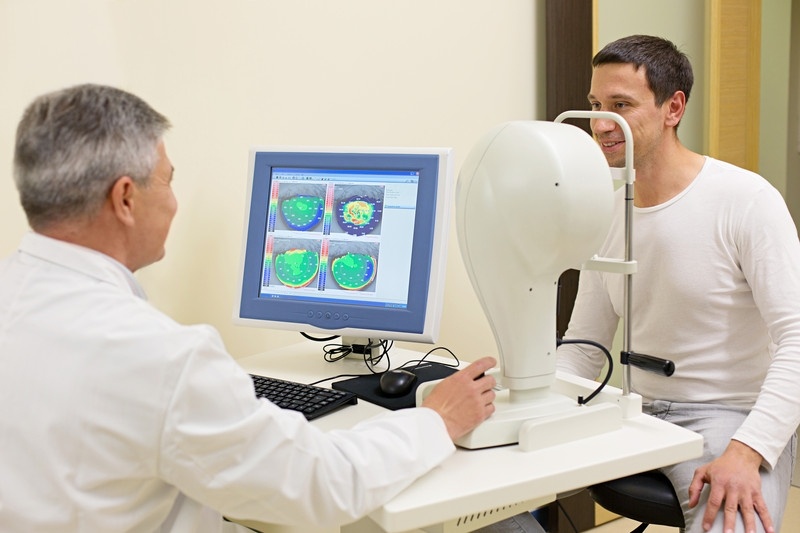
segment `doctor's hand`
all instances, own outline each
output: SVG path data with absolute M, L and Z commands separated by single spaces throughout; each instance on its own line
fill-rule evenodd
M 437 411 L 444 421 L 451 439 L 455 440 L 468 433 L 492 414 L 495 409 L 494 405 L 495 393 L 493 388 L 496 384 L 494 377 L 483 374 L 496 365 L 495 359 L 487 356 L 474 362 L 465 368 L 449 376 L 436 385 L 422 403 L 422 407 L 427 407 Z
M 736 440 L 731 440 L 724 453 L 716 459 L 700 467 L 696 470 L 689 489 L 689 506 L 693 507 L 698 504 L 704 485 L 709 483 L 710 491 L 703 519 L 703 530 L 708 531 L 712 526 L 719 510 L 724 512 L 724 522 L 723 531 L 727 532 L 735 530 L 737 512 L 741 512 L 746 533 L 756 532 L 756 520 L 760 519 L 766 533 L 774 533 L 775 529 L 766 504 L 762 496 L 759 470 L 763 459 L 760 454 L 748 446 Z

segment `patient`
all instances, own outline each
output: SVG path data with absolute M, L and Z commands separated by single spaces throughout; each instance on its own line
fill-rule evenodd
M 779 532 L 791 479 L 800 409 L 796 391 L 800 376 L 800 252 L 796 227 L 779 192 L 760 176 L 727 163 L 690 151 L 676 135 L 694 83 L 690 60 L 669 40 L 636 34 L 608 44 L 592 59 L 593 73 L 588 99 L 593 110 L 619 113 L 633 130 L 635 181 L 633 248 L 639 271 L 633 276 L 631 334 L 635 351 L 674 360 L 676 371 L 669 379 L 632 368 L 632 389 L 643 396 L 645 412 L 702 434 L 705 442 L 703 457 L 661 469 L 672 482 L 683 507 L 687 532 Z M 589 339 L 610 347 L 623 309 L 623 276 L 584 270 L 566 338 Z M 559 347 L 558 369 L 595 380 L 602 370 L 606 357 L 591 346 L 570 344 Z M 590 126 L 611 167 L 625 166 L 625 138 L 616 121 L 593 120 Z M 624 257 L 623 194 L 619 191 L 614 223 L 599 256 Z
M 634 145 L 635 186 L 633 248 L 639 271 L 633 276 L 631 336 L 635 351 L 674 360 L 676 371 L 669 379 L 632 368 L 632 389 L 643 396 L 646 412 L 702 434 L 705 441 L 703 457 L 663 469 L 681 501 L 688 531 L 779 531 L 790 483 L 800 409 L 796 394 L 800 375 L 800 253 L 796 227 L 779 192 L 759 175 L 687 149 L 680 141 L 676 132 L 686 109 L 694 78 L 689 60 L 671 41 L 637 34 L 608 44 L 593 58 L 593 74 L 588 97 L 592 110 L 618 112 L 632 128 Z M 581 273 L 579 290 L 566 338 L 588 338 L 610 347 L 622 307 L 622 276 L 588 271 Z M 604 357 L 593 348 L 566 344 L 559 349 L 558 369 L 595 379 L 604 364 Z M 624 166 L 625 143 L 619 125 L 609 120 L 594 120 L 590 126 L 610 166 Z M 620 193 L 611 230 L 600 256 L 623 257 L 623 199 Z

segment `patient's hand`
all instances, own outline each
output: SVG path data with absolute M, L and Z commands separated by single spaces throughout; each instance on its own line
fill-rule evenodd
M 774 533 L 773 523 L 762 495 L 759 469 L 762 462 L 762 456 L 750 447 L 736 440 L 731 440 L 725 452 L 718 458 L 698 468 L 695 472 L 689 491 L 690 499 L 689 503 L 690 507 L 696 506 L 700 499 L 700 494 L 705 484 L 710 484 L 710 491 L 703 518 L 703 529 L 709 531 L 719 511 L 724 513 L 724 531 L 734 531 L 737 512 L 741 512 L 746 532 L 756 532 L 756 520 L 760 519 L 766 533 Z

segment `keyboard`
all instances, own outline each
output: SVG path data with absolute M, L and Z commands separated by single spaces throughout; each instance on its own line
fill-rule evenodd
M 297 411 L 303 414 L 308 421 L 332 412 L 348 405 L 355 405 L 358 397 L 353 393 L 269 377 L 251 374 L 255 389 L 256 397 L 265 398 L 282 408 Z

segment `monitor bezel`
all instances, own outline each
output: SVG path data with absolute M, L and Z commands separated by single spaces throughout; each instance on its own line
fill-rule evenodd
M 436 147 L 344 147 L 268 146 L 250 148 L 241 262 L 234 318 L 235 324 L 326 335 L 433 343 L 438 339 L 443 304 L 446 258 L 453 185 L 452 149 Z M 358 306 L 350 303 L 296 301 L 258 297 L 263 265 L 263 249 L 267 232 L 266 217 L 272 178 L 271 169 L 283 167 L 364 170 L 420 170 L 418 186 L 411 263 L 410 284 L 407 308 Z

